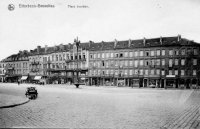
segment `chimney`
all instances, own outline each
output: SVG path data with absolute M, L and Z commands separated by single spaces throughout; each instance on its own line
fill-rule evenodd
M 178 35 L 178 43 L 181 39 L 181 35 Z
M 114 48 L 115 48 L 118 42 L 116 38 L 114 41 Z
M 41 46 L 37 46 L 37 52 L 39 55 L 41 47 Z
M 160 42 L 162 46 L 162 36 L 160 36 Z
M 90 40 L 89 43 L 89 48 L 93 42 L 93 41 Z
M 60 50 L 63 50 L 64 47 L 63 44 L 60 44 L 59 47 Z
M 129 43 L 128 45 L 130 48 L 132 40 L 130 38 L 129 40 L 128 44 Z
M 45 47 L 45 53 L 47 53 L 48 46 L 46 44 Z
M 144 36 L 143 41 L 144 47 L 146 43 L 146 38 Z

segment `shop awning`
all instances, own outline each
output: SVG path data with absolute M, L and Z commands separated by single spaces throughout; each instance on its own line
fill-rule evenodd
M 25 80 L 29 77 L 27 76 L 23 76 L 22 75 L 21 80 Z
M 175 75 L 166 75 L 167 78 L 175 78 L 177 76 Z
M 34 80 L 40 80 L 42 76 L 35 76 Z

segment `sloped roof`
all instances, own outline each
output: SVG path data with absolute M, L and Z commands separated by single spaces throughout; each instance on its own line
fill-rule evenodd
M 102 42 L 103 46 L 102 45 L 102 50 L 113 50 L 115 45 L 114 42 Z
M 115 49 L 124 49 L 129 48 L 129 41 L 118 41 L 115 47 Z

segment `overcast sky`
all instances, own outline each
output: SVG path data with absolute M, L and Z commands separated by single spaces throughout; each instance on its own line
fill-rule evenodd
M 121 40 L 148 38 L 154 38 L 162 36 L 176 36 L 180 33 L 182 37 L 199 42 L 200 42 L 200 0 L 47 0 L 49 1 L 41 0 L 0 0 L 0 60 L 3 59 L 12 54 L 18 53 L 19 50 L 28 50 L 36 48 L 39 45 L 43 47 L 46 45 L 51 46 L 73 42 L 74 38 L 78 36 L 82 43 L 91 40 L 95 42 L 106 41 L 114 41 L 114 39 Z M 51 4 L 55 5 L 55 8 L 19 8 L 19 4 Z M 87 5 L 89 8 L 80 9 L 68 8 L 68 5 Z M 15 4 L 15 11 L 9 11 L 8 9 L 8 4 Z

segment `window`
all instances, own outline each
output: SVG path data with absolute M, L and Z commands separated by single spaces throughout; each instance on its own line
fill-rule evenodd
M 129 66 L 132 67 L 133 65 L 133 61 L 129 61 Z
M 110 57 L 110 53 L 106 53 L 106 58 L 109 58 Z
M 129 52 L 130 57 L 133 57 L 133 52 Z
M 143 66 L 143 60 L 140 60 L 140 66 Z
M 173 63 L 173 60 L 171 59 L 169 59 L 169 67 L 172 67 Z
M 145 56 L 148 56 L 146 57 L 150 56 L 150 55 L 149 51 L 145 51 Z
M 178 70 L 175 70 L 175 75 L 178 75 Z
M 165 70 L 162 70 L 161 74 L 164 75 L 165 75 Z
M 162 66 L 165 66 L 165 59 L 162 59 Z
M 102 62 L 102 66 L 105 66 L 105 64 L 103 60 Z
M 100 53 L 98 53 L 97 56 L 97 58 L 100 58 Z
M 182 76 L 185 75 L 185 70 L 181 70 L 181 74 Z
M 150 71 L 151 76 L 152 75 L 154 75 L 154 71 L 156 70 L 152 69 Z
M 194 48 L 194 55 L 198 55 L 198 53 L 197 48 Z
M 175 55 L 179 55 L 179 52 L 180 51 L 176 50 L 174 51 Z
M 140 51 L 140 56 L 143 56 L 143 51 Z
M 126 59 L 125 64 L 125 66 L 128 66 L 128 61 Z
M 156 65 L 158 65 L 159 67 L 160 63 L 160 59 L 157 59 L 156 61 Z
M 160 69 L 157 69 L 156 71 L 156 75 L 160 75 Z
M 96 56 L 98 55 L 94 54 L 94 59 L 98 57 Z
M 119 56 L 119 54 L 117 53 L 115 53 L 115 57 L 118 58 Z
M 181 64 L 182 66 L 185 65 L 185 59 L 181 59 Z
M 111 58 L 113 58 L 113 53 L 111 53 Z
M 181 51 L 181 55 L 185 55 L 186 52 L 185 49 L 182 49 Z
M 138 55 L 138 51 L 135 51 L 134 54 L 135 57 L 139 56 Z
M 196 76 L 197 75 L 196 70 L 193 70 L 193 75 Z
M 193 65 L 197 65 L 197 59 L 193 59 Z
M 128 52 L 125 52 L 125 57 L 128 57 Z
M 148 75 L 148 70 L 145 70 L 145 75 Z
M 179 63 L 178 64 L 179 60 L 177 59 L 175 59 L 175 65 L 178 65 Z
M 139 74 L 139 75 L 143 75 L 143 69 L 140 69 Z
M 133 75 L 133 70 L 129 70 L 129 75 Z
M 102 53 L 102 58 L 105 58 L 104 53 Z
M 169 50 L 169 55 L 172 56 L 173 54 L 173 50 Z
M 134 74 L 137 75 L 139 74 L 139 70 L 137 69 L 135 69 Z
M 138 67 L 138 60 L 135 60 L 134 62 L 134 66 L 137 67 Z
M 165 54 L 165 50 L 162 50 L 162 56 L 166 55 Z
M 154 67 L 155 65 L 155 60 L 153 58 L 151 61 L 151 66 Z
M 159 56 L 160 56 L 160 50 L 156 50 L 156 55 Z
M 150 64 L 150 63 L 147 59 L 145 62 L 145 66 L 149 66 Z
M 90 55 L 90 59 L 93 59 L 93 55 L 91 53 Z M 71 55 L 71 57 L 72 57 L 72 56 Z
M 123 57 L 123 53 L 120 53 L 119 57 Z
M 172 75 L 172 70 L 169 70 L 169 75 Z
M 155 55 L 155 51 L 153 49 L 151 52 L 151 56 L 154 56 Z

